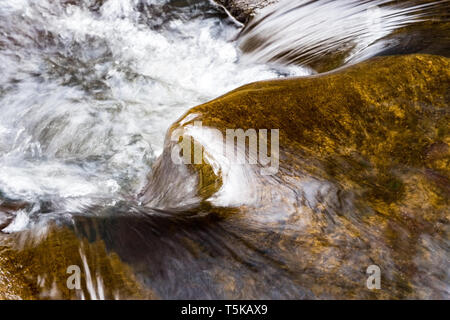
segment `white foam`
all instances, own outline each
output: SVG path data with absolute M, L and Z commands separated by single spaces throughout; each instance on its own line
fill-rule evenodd
M 136 9 L 136 1 L 106 1 L 96 13 L 83 6 L 62 5 L 53 1 L 43 0 L 37 4 L 32 0 L 11 1 L 0 2 L 0 40 L 7 44 L 0 54 L 1 89 L 0 101 L 0 190 L 11 197 L 37 201 L 41 198 L 58 198 L 118 196 L 121 192 L 137 194 L 145 183 L 152 161 L 162 152 L 164 135 L 169 126 L 189 108 L 205 102 L 246 83 L 280 76 L 280 72 L 268 65 L 242 63 L 236 43 L 229 40 L 239 32 L 239 27 L 224 23 L 218 18 L 170 18 L 163 28 L 154 28 L 139 20 L 140 14 Z M 52 34 L 57 44 L 37 43 L 34 39 L 42 39 L 44 33 Z M 309 72 L 300 67 L 282 71 L 291 75 L 300 75 Z M 161 7 L 166 1 L 147 1 Z M 150 25 L 160 17 L 149 16 Z M 16 39 L 18 46 L 14 45 L 8 37 Z M 72 201 L 67 201 L 71 208 L 76 207 Z
M 13 233 L 24 229 L 29 226 L 29 222 L 30 222 L 28 213 L 24 210 L 19 210 L 16 214 L 15 218 L 12 221 L 8 226 L 1 230 L 2 232 L 7 233 Z
M 286 63 L 292 63 L 308 65 L 312 61 L 325 59 L 330 56 L 342 54 L 345 59 L 344 63 L 361 61 L 378 53 L 384 47 L 378 41 L 400 28 L 420 21 L 440 5 L 440 1 L 419 5 L 410 2 L 405 6 L 397 6 L 388 0 L 361 1 L 357 0 L 330 1 L 326 0 L 311 1 L 307 0 L 282 0 L 276 4 L 265 8 L 250 22 L 240 38 L 240 42 L 243 47 L 250 51 L 245 57 L 246 61 L 257 62 L 282 61 Z

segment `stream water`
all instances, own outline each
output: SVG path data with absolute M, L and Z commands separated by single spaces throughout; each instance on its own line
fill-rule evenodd
M 164 136 L 170 124 L 191 107 L 207 101 L 241 85 L 258 80 L 290 75 L 304 75 L 310 72 L 302 67 L 277 68 L 263 64 L 243 64 L 234 39 L 241 28 L 221 8 L 208 1 L 131 1 L 125 0 L 103 1 L 0 1 L 0 195 L 5 198 L 33 203 L 32 212 L 22 213 L 22 218 L 9 227 L 7 231 L 18 230 L 23 227 L 30 216 L 37 215 L 43 202 L 53 202 L 61 212 L 105 201 L 109 202 L 137 194 L 144 185 L 153 161 L 161 153 Z
M 169 127 L 189 109 L 218 97 L 242 85 L 260 80 L 311 75 L 398 49 L 398 39 L 386 38 L 397 30 L 431 18 L 450 1 L 389 7 L 386 1 L 284 1 L 263 11 L 245 28 L 212 0 L 0 0 L 0 244 L 6 246 L 13 242 L 28 250 L 46 239 L 49 224 L 68 225 L 80 239 L 103 240 L 107 252 L 112 252 L 133 269 L 134 280 L 161 298 L 315 298 L 309 286 L 291 282 L 293 271 L 283 265 L 278 249 L 260 248 L 252 241 L 263 234 L 275 243 L 281 233 L 294 234 L 297 228 L 290 228 L 288 219 L 279 227 L 265 227 L 290 210 L 293 204 L 281 201 L 284 192 L 295 202 L 298 195 L 292 187 L 304 189 L 304 198 L 315 204 L 335 190 L 331 183 L 312 179 L 304 183 L 278 186 L 279 181 L 273 181 L 272 203 L 279 203 L 281 207 L 262 210 L 251 232 L 238 224 L 221 224 L 200 209 L 196 212 L 182 206 L 180 198 L 191 185 L 180 176 L 178 186 L 170 185 L 170 179 L 159 181 L 158 199 L 154 203 L 179 203 L 179 208 L 142 203 L 138 195 L 152 178 L 152 170 L 163 152 L 165 136 Z M 86 276 L 83 289 L 77 293 L 76 298 L 122 298 L 135 297 L 123 285 L 107 281 L 111 274 L 117 275 L 118 271 L 106 271 L 93 249 L 81 240 L 73 252 L 80 257 Z M 445 265 L 445 239 L 426 242 L 437 254 L 434 266 Z M 448 271 L 439 270 L 436 282 L 442 295 L 448 294 Z M 48 289 L 48 282 L 36 296 L 43 298 L 61 298 L 59 290 Z M 232 186 L 232 195 L 247 200 L 247 193 Z M 428 44 L 418 51 L 414 43 L 413 48 L 397 51 L 428 52 Z M 443 53 L 443 45 L 431 53 Z M 46 271 L 38 272 L 41 283 Z M 235 207 L 216 209 L 231 212 Z M 332 204 L 342 200 L 339 194 Z M 41 269 L 46 262 L 38 259 Z M 335 298 L 332 293 L 323 296 Z M 25 244 L 31 239 L 34 245 Z

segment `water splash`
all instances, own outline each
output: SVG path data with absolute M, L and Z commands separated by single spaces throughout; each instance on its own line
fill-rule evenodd
M 317 1 L 301 0 L 285 0 L 264 9 L 245 27 L 240 36 L 240 47 L 247 53 L 246 60 L 254 62 L 273 62 L 292 63 L 316 67 L 319 71 L 328 70 L 344 64 L 361 61 L 376 55 L 397 43 L 390 41 L 380 41 L 386 37 L 402 28 L 438 17 L 444 21 L 448 21 L 449 17 L 445 12 L 449 12 L 450 1 L 431 1 L 427 3 L 422 3 L 415 1 L 405 1 L 399 4 L 395 1 L 385 0 L 367 0 L 363 1 L 355 0 L 337 1 L 321 0 Z
M 244 64 L 240 59 L 236 43 L 231 41 L 241 29 L 219 7 L 208 1 L 139 1 L 133 0 L 103 1 L 13 1 L 1 0 L 0 6 L 0 104 L 0 191 L 4 197 L 32 202 L 54 201 L 61 211 L 61 203 L 68 203 L 71 210 L 75 204 L 64 199 L 79 199 L 80 203 L 103 203 L 112 199 L 123 199 L 125 194 L 136 194 L 144 185 L 153 160 L 161 153 L 165 130 L 185 111 L 193 106 L 207 101 L 245 83 L 280 76 L 306 74 L 302 68 L 275 68 L 262 64 Z

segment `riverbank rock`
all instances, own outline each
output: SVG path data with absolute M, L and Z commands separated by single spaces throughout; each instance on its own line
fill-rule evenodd
M 174 210 L 197 204 L 201 214 L 216 217 L 221 228 L 258 253 L 259 257 L 276 270 L 271 276 L 291 284 L 289 288 L 266 282 L 262 288 L 283 297 L 346 298 L 448 298 L 448 255 L 450 162 L 449 144 L 450 62 L 448 58 L 428 54 L 377 58 L 321 76 L 259 82 L 243 86 L 217 99 L 192 109 L 173 125 L 167 136 L 164 153 L 154 168 L 148 187 L 141 200 L 151 207 L 170 207 Z M 211 129 L 217 129 L 225 135 L 226 129 L 261 130 L 279 129 L 279 168 L 275 175 L 261 175 L 262 163 L 237 165 L 216 147 L 225 142 Z M 178 153 L 179 139 L 171 139 L 176 131 L 184 139 L 190 139 L 203 147 L 203 162 L 199 164 L 173 164 L 173 155 Z M 228 275 L 233 283 L 243 280 L 249 291 L 254 287 L 252 275 L 263 267 L 257 263 L 252 270 L 244 267 L 235 274 Z M 382 289 L 373 291 L 367 287 L 367 268 L 373 264 L 381 269 Z M 235 256 L 244 261 L 252 260 L 236 247 Z M 177 195 L 166 197 L 172 187 L 178 190 Z
M 224 6 L 230 13 L 234 17 L 240 22 L 245 23 L 254 15 L 261 9 L 279 1 L 277 0 L 214 0 L 218 3 Z

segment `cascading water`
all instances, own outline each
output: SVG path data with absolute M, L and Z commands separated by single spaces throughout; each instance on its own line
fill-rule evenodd
M 185 299 L 318 298 L 448 298 L 448 206 L 444 199 L 449 182 L 440 168 L 445 166 L 448 83 L 444 69 L 449 63 L 445 57 L 423 55 L 371 60 L 330 74 L 312 75 L 388 52 L 399 53 L 404 29 L 419 25 L 420 52 L 430 49 L 424 35 L 434 33 L 432 53 L 448 56 L 448 1 L 302 1 L 282 1 L 259 12 L 245 28 L 211 0 L 0 0 L 0 298 L 68 298 L 91 299 L 151 298 Z M 239 128 L 280 129 L 279 172 L 266 176 L 254 165 L 237 166 L 219 151 L 223 145 L 211 131 Z M 177 128 L 202 146 L 207 162 L 198 166 L 176 164 L 171 157 L 176 142 L 168 137 Z M 365 288 L 365 266 L 375 263 L 382 265 L 387 290 L 379 294 Z M 81 289 L 67 288 L 67 269 L 76 266 L 83 272 Z M 249 83 L 254 81 L 288 77 L 295 79 Z M 204 121 L 205 127 L 194 126 L 196 120 Z M 235 149 L 245 157 L 247 150 Z
M 109 202 L 137 193 L 144 184 L 154 158 L 160 154 L 165 131 L 184 111 L 248 82 L 281 76 L 307 74 L 308 70 L 299 68 L 275 68 L 264 65 L 241 63 L 235 43 L 230 40 L 239 32 L 239 27 L 218 7 L 207 1 L 61 1 L 4 1 L 0 1 L 0 141 L 0 194 L 3 198 L 34 203 L 37 207 L 28 213 L 37 215 L 43 202 L 55 203 L 57 213 L 104 201 Z M 19 222 L 26 222 L 27 214 L 22 214 L 21 219 L 11 225 L 6 232 L 20 229 Z
M 447 48 L 449 27 L 443 35 L 447 40 L 438 37 L 435 32 L 429 32 L 425 35 L 415 35 L 419 43 L 412 48 L 401 48 L 407 40 L 388 36 L 401 35 L 402 28 L 412 27 L 423 21 L 433 20 L 447 23 L 450 19 L 450 1 L 433 1 L 351 0 L 337 1 L 321 0 L 317 1 L 301 0 L 283 0 L 260 11 L 252 21 L 245 27 L 240 36 L 239 42 L 243 51 L 247 52 L 246 59 L 253 62 L 267 62 L 274 61 L 291 64 L 309 65 L 315 67 L 320 71 L 327 70 L 349 63 L 355 63 L 385 52 L 393 53 L 403 51 L 403 53 L 424 51 L 428 49 L 422 42 L 427 43 L 427 38 L 434 38 L 433 44 L 440 43 Z

